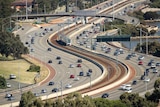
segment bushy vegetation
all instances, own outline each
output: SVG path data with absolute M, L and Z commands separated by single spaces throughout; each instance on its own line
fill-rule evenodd
M 149 0 L 152 2 L 148 5 L 150 5 L 150 7 L 156 8 L 160 8 L 160 0 Z
M 31 72 L 40 72 L 40 66 L 38 66 L 33 64 L 31 65 L 30 65 L 29 69 L 26 71 Z

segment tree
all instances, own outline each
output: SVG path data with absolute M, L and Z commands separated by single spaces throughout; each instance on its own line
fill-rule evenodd
M 2 89 L 6 88 L 6 81 L 4 77 L 0 76 L 0 88 Z
M 34 107 L 32 106 L 38 107 L 42 107 L 43 105 L 43 101 L 42 103 L 41 99 L 37 99 L 33 94 L 31 91 L 29 91 L 27 92 L 22 94 L 21 99 L 19 105 L 19 107 Z
M 145 20 L 147 20 L 158 19 L 159 17 L 159 15 L 155 12 L 146 12 L 143 16 Z
M 159 78 L 155 81 L 154 86 L 155 89 L 160 89 L 160 78 Z

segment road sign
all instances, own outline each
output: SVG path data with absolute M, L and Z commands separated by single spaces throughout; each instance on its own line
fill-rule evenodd
M 106 42 L 119 41 L 130 41 L 130 35 L 120 35 L 116 36 L 112 35 L 113 36 L 97 36 L 96 38 L 97 42 Z

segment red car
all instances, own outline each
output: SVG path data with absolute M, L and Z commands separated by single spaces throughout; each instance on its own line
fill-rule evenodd
M 70 75 L 70 78 L 74 78 L 75 76 L 74 75 Z
M 81 67 L 81 64 L 77 64 L 77 67 Z
M 143 62 L 141 61 L 139 61 L 138 65 L 143 65 Z

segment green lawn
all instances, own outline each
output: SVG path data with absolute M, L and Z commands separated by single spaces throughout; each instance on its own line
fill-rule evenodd
M 35 72 L 27 72 L 27 70 L 29 67 L 31 63 L 30 63 L 23 59 L 18 59 L 20 60 L 6 61 L 0 61 L 0 75 L 6 77 L 4 78 L 8 79 L 10 74 L 12 74 L 16 75 L 17 78 L 14 80 L 17 81 L 24 83 L 30 83 L 28 84 L 34 83 L 34 78 L 37 73 Z M 38 82 L 44 79 L 48 74 L 48 72 L 45 67 L 38 62 L 30 58 L 26 57 L 25 58 L 29 61 L 30 61 L 35 64 L 41 66 L 41 75 L 39 79 L 38 77 Z

